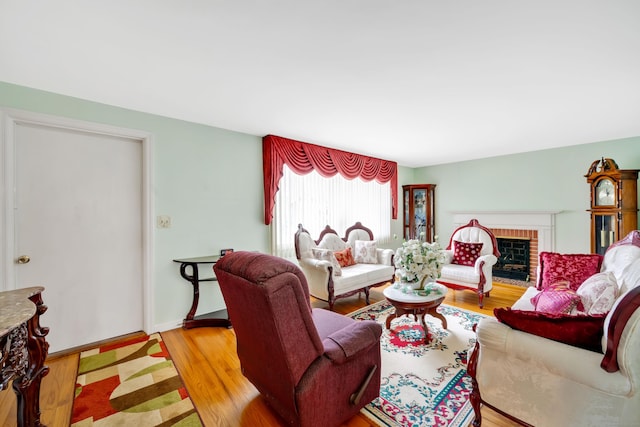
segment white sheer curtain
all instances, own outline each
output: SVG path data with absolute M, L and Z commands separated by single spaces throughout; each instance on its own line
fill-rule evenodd
M 381 243 L 388 243 L 391 239 L 390 233 L 391 215 L 391 198 L 390 183 L 381 184 L 374 181 L 365 182 L 358 178 L 349 181 L 339 174 L 329 178 L 324 178 L 314 171 L 306 175 L 298 175 L 284 165 L 283 176 L 279 184 L 279 189 L 276 195 L 272 232 L 272 253 L 278 256 L 295 260 L 294 236 L 299 223 L 309 232 L 313 238 L 317 238 L 321 230 L 327 225 L 331 226 L 342 238 L 346 229 L 358 221 L 372 230 L 375 239 Z

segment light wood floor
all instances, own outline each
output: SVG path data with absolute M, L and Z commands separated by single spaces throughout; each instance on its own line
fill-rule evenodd
M 232 329 L 218 328 L 199 328 L 188 330 L 180 328 L 161 333 L 165 342 L 205 426 L 242 427 L 279 426 L 283 425 L 252 385 L 242 376 L 235 351 L 235 337 Z M 51 356 L 46 360 L 51 372 L 43 379 L 41 394 L 42 423 L 50 427 L 68 426 L 73 402 L 79 350 L 68 354 Z M 475 293 L 468 291 L 449 291 L 444 303 L 490 315 L 495 307 L 510 307 L 526 289 L 510 285 L 495 284 L 490 297 L 485 299 L 484 309 L 478 309 Z M 16 426 L 16 411 L 15 396 L 10 387 L 0 393 L 0 425 L 8 427 Z M 516 426 L 512 422 L 487 408 L 483 408 L 483 427 L 495 427 Z M 345 314 L 364 307 L 364 298 L 356 296 L 339 300 L 335 306 L 335 311 Z M 345 423 L 342 427 L 355 427 L 376 426 L 363 416 L 359 415 Z M 383 300 L 382 287 L 371 291 L 371 302 Z M 313 300 L 313 307 L 328 307 L 325 302 Z M 46 326 L 46 314 L 41 320 Z

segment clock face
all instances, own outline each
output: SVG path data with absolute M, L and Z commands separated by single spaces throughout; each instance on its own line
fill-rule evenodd
M 615 187 L 611 179 L 604 178 L 597 183 L 595 191 L 596 195 L 595 204 L 599 206 L 607 206 L 614 205 L 615 197 Z

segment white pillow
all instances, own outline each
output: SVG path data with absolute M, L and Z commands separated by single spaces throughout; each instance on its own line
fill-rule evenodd
M 360 240 L 356 240 L 355 243 L 354 260 L 355 258 L 356 263 L 371 264 L 378 264 L 377 255 L 377 240 L 366 241 Z
M 618 295 L 618 289 L 614 273 L 612 272 L 601 272 L 591 276 L 584 281 L 576 291 L 580 297 L 584 307 L 583 312 L 589 315 L 605 314 L 610 311 Z
M 618 283 L 619 287 L 619 294 L 621 295 L 634 288 L 640 285 L 640 259 L 636 259 L 636 260 L 627 265 L 622 271 L 619 277 Z
M 342 274 L 341 268 L 335 256 L 332 251 L 327 249 L 313 248 L 312 253 L 314 258 L 320 260 L 329 261 L 333 268 L 333 276 L 341 276 Z

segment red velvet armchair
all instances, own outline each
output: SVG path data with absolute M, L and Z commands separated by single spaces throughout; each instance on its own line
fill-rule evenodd
M 214 268 L 237 339 L 237 351 L 243 374 L 258 390 L 273 408 L 289 425 L 310 427 L 339 425 L 359 412 L 362 407 L 378 396 L 380 387 L 380 344 L 381 326 L 374 321 L 355 321 L 345 316 L 322 309 L 312 309 L 306 280 L 301 270 L 290 261 L 270 255 L 242 251 L 226 255 L 215 264 Z

